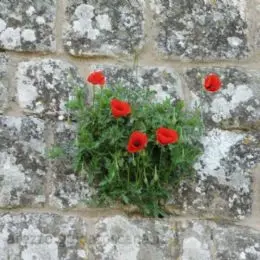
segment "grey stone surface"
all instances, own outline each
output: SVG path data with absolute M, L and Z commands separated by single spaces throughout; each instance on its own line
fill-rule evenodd
M 24 117 L 2 116 L 0 119 L 0 207 L 7 207 L 39 205 L 40 206 L 45 203 L 44 185 L 46 170 L 46 163 L 44 157 L 45 150 L 44 135 L 44 121 L 31 117 Z
M 190 69 L 185 72 L 185 78 L 186 84 L 190 91 L 191 101 L 192 107 L 197 102 L 202 108 L 205 122 L 207 127 L 214 126 L 220 126 L 223 128 L 241 128 L 241 130 L 258 130 L 260 126 L 260 91 L 259 87 L 260 81 L 260 74 L 256 71 L 250 71 L 240 68 L 234 68 L 230 67 L 222 68 L 214 67 L 212 68 Z M 204 90 L 203 83 L 205 76 L 210 73 L 216 73 L 221 77 L 222 87 L 218 92 L 208 92 Z
M 180 239 L 182 242 L 182 259 L 188 260 L 203 259 L 213 259 L 222 260 L 227 259 L 231 260 L 240 259 L 251 259 L 258 260 L 260 257 L 260 251 L 259 244 L 260 240 L 259 233 L 249 229 L 236 226 L 230 226 L 226 224 L 217 224 L 210 222 L 203 222 L 194 221 L 180 225 L 181 234 Z
M 218 224 L 208 221 L 186 221 L 135 219 L 128 219 L 119 215 L 97 219 L 82 218 L 69 216 L 61 216 L 53 214 L 40 213 L 21 213 L 19 214 L 2 214 L 0 218 L 0 259 L 29 260 L 35 259 L 58 260 L 81 260 L 85 259 L 94 260 L 156 260 L 160 259 L 169 260 L 175 259 L 190 260 L 196 260 L 200 259 L 207 260 L 260 260 L 260 232 L 250 229 L 233 225 L 223 224 Z
M 55 35 L 54 37 L 55 30 L 56 0 L 35 1 L 29 0 L 17 1 L 1 0 L 0 5 L 0 48 L 8 50 L 25 51 L 31 52 L 38 51 L 55 51 Z
M 144 30 L 144 0 L 124 1 L 117 0 L 113 1 L 99 0 L 69 0 L 66 11 L 67 17 L 67 25 L 65 26 L 64 41 L 64 48 L 71 54 L 77 56 L 90 56 L 97 55 L 112 56 L 120 54 L 124 54 L 127 55 L 135 52 L 143 46 Z
M 241 58 L 248 55 L 249 47 L 247 35 L 246 4 L 245 0 L 232 1 L 198 0 L 189 0 L 185 1 L 181 0 L 174 1 L 158 0 L 151 0 L 150 4 L 157 29 L 157 45 L 159 52 L 167 56 L 177 56 L 181 58 L 186 58 L 199 60 Z
M 259 134 L 239 133 L 217 129 L 213 129 L 206 134 L 201 140 L 204 147 L 204 152 L 195 164 L 194 167 L 197 173 L 195 182 L 192 183 L 188 182 L 182 184 L 178 192 L 174 194 L 172 204 L 180 206 L 182 213 L 192 213 L 196 215 L 202 215 L 213 218 L 218 217 L 233 217 L 237 219 L 242 219 L 251 213 L 252 203 L 252 169 L 260 160 Z
M 83 206 L 86 207 L 86 203 L 91 197 L 94 191 L 89 186 L 86 179 L 78 173 L 75 173 L 73 166 L 73 150 L 74 152 L 73 144 L 75 140 L 75 135 L 76 129 L 75 125 L 72 125 L 65 122 L 57 122 L 55 126 L 54 139 L 55 146 L 58 146 L 63 149 L 64 155 L 54 161 L 52 165 L 52 171 L 54 179 L 53 187 L 51 192 L 49 201 L 50 205 L 59 208 L 67 208 L 79 206 Z
M 259 232 L 245 228 L 205 221 L 184 221 L 132 220 L 119 216 L 107 218 L 98 222 L 95 227 L 95 246 L 94 255 L 99 259 L 103 260 L 107 259 L 112 260 L 146 260 L 169 259 L 196 260 L 200 259 L 207 260 L 227 260 L 250 259 L 258 260 L 260 257 L 260 236 Z
M 183 99 L 184 94 L 183 92 L 181 79 L 179 74 L 175 70 L 167 68 L 161 67 L 136 67 L 108 65 L 100 65 L 98 66 L 93 66 L 92 69 L 95 70 L 99 69 L 103 71 L 107 81 L 108 86 L 119 84 L 125 87 L 133 89 L 137 87 L 141 87 L 148 88 L 156 92 L 156 96 L 155 97 L 156 101 L 161 102 L 166 98 L 170 98 L 174 102 L 180 99 Z
M 17 96 L 18 102 L 21 108 L 37 114 L 55 114 L 63 115 L 65 112 L 65 105 L 72 94 L 75 87 L 81 87 L 85 85 L 79 76 L 75 67 L 68 63 L 61 60 L 47 59 L 36 59 L 34 60 L 26 61 L 19 63 L 16 77 L 17 81 Z
M 260 13 L 260 2 L 259 0 L 255 0 L 255 2 L 253 4 L 253 9 L 249 11 L 254 12 L 254 16 L 251 17 L 251 23 L 256 25 L 256 30 L 254 34 L 253 35 L 256 47 L 259 49 L 260 47 L 260 21 L 259 19 L 255 19 L 255 17 L 259 17 Z
M 87 248 L 85 248 L 88 224 L 76 217 L 63 217 L 51 214 L 31 214 L 2 214 L 0 218 L 0 259 L 3 260 L 11 259 L 16 260 L 60 260 L 64 259 L 71 260 L 80 260 L 87 259 L 86 256 L 88 253 Z
M 7 69 L 8 61 L 8 57 L 4 54 L 0 54 L 0 113 L 1 113 L 7 108 L 8 104 L 9 91 L 8 86 Z

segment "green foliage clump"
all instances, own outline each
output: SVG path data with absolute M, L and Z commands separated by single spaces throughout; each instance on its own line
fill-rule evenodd
M 97 88 L 92 105 L 86 105 L 86 91 L 80 88 L 76 90 L 74 99 L 68 102 L 67 107 L 70 112 L 72 120 L 76 122 L 77 128 L 77 135 L 74 145 L 74 166 L 77 172 L 83 174 L 89 184 L 97 189 L 96 200 L 101 204 L 118 201 L 125 204 L 132 204 L 138 206 L 145 215 L 152 216 L 159 216 L 165 214 L 163 203 L 169 198 L 171 189 L 178 187 L 181 180 L 192 177 L 194 172 L 193 164 L 202 151 L 198 141 L 201 135 L 202 123 L 199 111 L 191 112 L 185 111 L 183 101 L 178 101 L 174 106 L 169 99 L 161 103 L 154 102 L 154 92 L 143 88 L 131 89 L 119 85 L 111 87 Z M 127 148 L 129 137 L 133 131 L 140 131 L 148 135 L 148 144 L 142 151 L 135 153 L 128 153 Z M 156 141 L 156 129 L 164 127 L 176 130 L 180 136 L 177 143 L 162 145 Z M 114 98 L 126 101 L 131 105 L 131 114 L 125 117 L 115 118 L 111 115 L 110 101 Z

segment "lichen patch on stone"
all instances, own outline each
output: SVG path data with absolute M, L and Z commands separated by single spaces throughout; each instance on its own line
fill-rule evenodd
M 18 70 L 16 75 L 17 83 L 17 97 L 19 105 L 24 109 L 39 114 L 45 114 L 49 112 L 60 114 L 65 113 L 65 109 L 64 104 L 68 101 L 69 97 L 73 92 L 76 87 L 84 87 L 83 81 L 79 76 L 76 68 L 70 64 L 61 60 L 47 59 L 40 60 L 38 59 L 29 61 L 18 63 Z
M 81 258 L 82 254 L 78 257 L 78 250 L 84 250 L 79 247 L 81 239 L 86 239 L 88 234 L 87 230 L 89 223 L 83 221 L 79 218 L 75 217 L 63 217 L 51 214 L 33 214 L 28 213 L 24 214 L 2 214 L 0 222 L 0 257 L 3 259 L 40 259 L 57 260 L 64 259 L 73 260 L 77 259 L 82 260 L 90 256 L 85 252 L 85 258 Z
M 158 34 L 156 39 L 158 51 L 164 55 L 172 57 L 176 56 L 180 58 L 186 58 L 199 60 L 212 59 L 227 59 L 244 57 L 248 55 L 249 49 L 247 34 L 247 21 L 245 15 L 245 0 L 233 1 L 228 1 L 224 0 L 218 1 L 208 1 L 192 0 L 184 1 L 180 0 L 172 2 L 172 1 L 159 0 L 155 1 L 153 0 L 150 4 L 154 14 Z
M 91 199 L 91 197 L 94 193 L 94 190 L 88 185 L 87 180 L 81 177 L 79 173 L 76 173 L 72 166 L 73 164 L 74 148 L 74 144 L 76 132 L 76 128 L 73 124 L 71 125 L 63 122 L 59 122 L 55 124 L 54 134 L 54 138 L 55 146 L 60 147 L 63 151 L 65 156 L 62 158 L 58 158 L 53 164 L 53 168 L 52 168 L 54 184 L 49 200 L 50 205 L 59 208 L 67 208 L 85 205 L 87 201 Z
M 231 67 L 223 68 L 214 67 L 212 68 L 190 69 L 186 71 L 184 77 L 191 94 L 191 99 L 190 103 L 191 107 L 194 107 L 196 103 L 201 106 L 203 114 L 203 118 L 208 127 L 213 126 L 220 126 L 225 127 L 248 128 L 252 125 L 257 128 L 257 122 L 260 118 L 260 106 L 259 102 L 260 96 L 259 86 L 260 82 L 260 74 L 256 71 L 249 71 L 238 68 L 229 68 Z M 203 84 L 204 79 L 208 73 L 216 73 L 221 77 L 222 87 L 215 93 L 205 91 Z
M 9 97 L 9 91 L 8 76 L 7 71 L 8 73 L 8 61 L 9 61 L 8 57 L 4 54 L 0 54 L 0 113 L 7 109 L 8 105 Z M 1 19 L 0 21 L 0 32 L 1 30 Z
M 18 1 L 1 0 L 0 5 L 0 48 L 8 50 L 23 51 L 33 52 L 34 51 L 46 52 L 55 50 L 55 38 L 54 36 L 55 32 L 54 27 L 56 11 L 55 8 L 56 0 L 48 0 L 37 3 L 29 0 Z M 39 21 L 38 17 L 42 17 Z
M 197 214 L 214 217 L 218 216 L 233 217 L 237 219 L 241 219 L 250 214 L 252 205 L 252 179 L 251 174 L 253 168 L 260 160 L 260 150 L 257 141 L 259 135 L 253 134 L 237 133 L 229 131 L 225 131 L 218 129 L 214 129 L 207 132 L 201 141 L 204 147 L 203 153 L 198 159 L 194 166 L 196 173 L 196 177 L 194 182 L 186 182 L 182 183 L 178 191 L 173 193 L 173 200 L 168 204 L 178 205 L 185 213 L 190 212 Z M 245 142 L 245 140 L 253 140 L 249 142 Z
M 246 134 L 238 134 L 227 131 L 223 131 L 215 129 L 206 134 L 208 135 L 203 138 L 202 142 L 204 146 L 204 154 L 200 157 L 199 162 L 195 164 L 195 168 L 203 181 L 208 175 L 213 176 L 217 178 L 221 184 L 227 184 L 226 177 L 225 169 L 222 167 L 221 162 L 223 159 L 227 158 L 228 154 L 230 151 L 231 147 L 238 143 L 242 141 Z M 249 183 L 242 176 L 242 180 L 238 180 L 240 179 L 238 175 L 234 173 L 235 175 L 233 179 L 233 184 L 231 181 L 231 185 L 234 185 L 234 189 L 241 190 L 241 184 L 246 186 L 246 191 L 249 192 Z
M 96 228 L 99 234 L 95 247 L 96 247 L 97 251 L 100 251 L 99 255 L 100 259 L 105 260 L 108 255 L 113 255 L 114 259 L 123 260 L 129 260 L 136 259 L 139 251 L 139 245 L 142 239 L 143 230 L 132 224 L 124 218 L 120 216 L 114 216 L 116 217 L 106 219 L 101 221 L 97 224 Z
M 102 0 L 95 1 L 91 0 L 84 1 L 82 0 L 76 2 L 72 0 L 70 0 L 68 4 L 66 12 L 67 16 L 67 24 L 65 27 L 65 33 L 63 39 L 65 49 L 72 55 L 81 56 L 89 56 L 98 55 L 113 56 L 121 54 L 127 55 L 132 54 L 143 47 L 144 29 L 144 4 L 142 0 L 138 0 L 133 2 L 122 2 L 117 0 L 112 3 Z
M 0 135 L 1 140 L 0 149 L 0 167 L 2 170 L 0 177 L 0 206 L 5 207 L 35 205 L 41 205 L 45 202 L 44 187 L 46 168 L 46 164 L 44 156 L 45 151 L 44 130 L 44 121 L 30 117 L 18 118 L 20 117 L 0 117 L 0 124 L 1 128 Z

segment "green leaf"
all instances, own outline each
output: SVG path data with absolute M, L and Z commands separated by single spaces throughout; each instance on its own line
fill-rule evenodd
M 57 147 L 52 147 L 48 152 L 48 157 L 51 159 L 59 158 L 64 156 L 64 151 L 61 147 L 55 146 Z
M 123 195 L 121 196 L 123 201 L 125 204 L 129 204 L 129 199 L 125 194 L 121 194 Z

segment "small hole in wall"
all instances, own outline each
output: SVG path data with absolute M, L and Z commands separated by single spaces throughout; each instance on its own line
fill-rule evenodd
M 160 213 L 159 212 L 158 218 L 164 218 L 164 215 L 163 215 Z
M 214 239 L 213 234 L 211 231 L 210 238 L 212 241 Z

